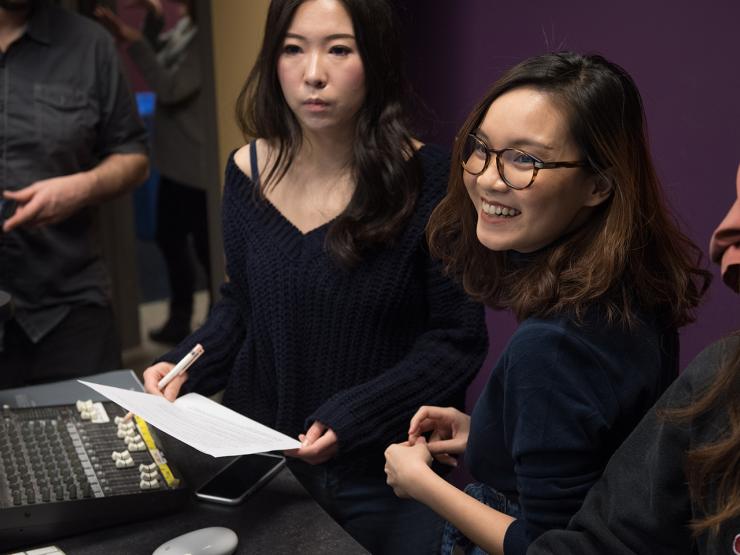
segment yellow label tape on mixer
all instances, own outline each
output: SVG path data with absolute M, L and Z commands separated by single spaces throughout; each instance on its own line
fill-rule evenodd
M 144 441 L 152 457 L 158 466 L 161 473 L 168 485 L 172 488 L 176 488 L 180 482 L 173 474 L 162 454 L 157 447 L 149 430 L 148 425 L 145 420 L 136 414 L 134 417 L 139 433 Z

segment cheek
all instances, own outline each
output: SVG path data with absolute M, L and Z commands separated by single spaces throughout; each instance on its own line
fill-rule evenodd
M 343 79 L 345 87 L 348 91 L 351 91 L 361 99 L 359 100 L 364 100 L 365 92 L 365 76 L 363 67 L 361 63 L 357 63 L 345 68 Z
M 293 81 L 293 73 L 291 65 L 280 58 L 277 65 L 277 77 L 284 94 L 286 97 L 290 93 L 289 88 Z
M 477 202 L 479 201 L 475 186 L 475 180 L 471 175 L 470 177 L 467 173 L 463 173 L 463 183 L 465 187 L 469 197 L 477 209 Z

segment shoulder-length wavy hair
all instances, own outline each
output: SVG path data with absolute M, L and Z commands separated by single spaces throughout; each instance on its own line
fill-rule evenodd
M 420 188 L 419 164 L 412 155 L 414 148 L 404 106 L 411 92 L 403 71 L 401 37 L 396 13 L 385 0 L 341 0 L 351 18 L 364 71 L 366 92 L 364 103 L 358 114 L 353 145 L 352 168 L 356 185 L 355 191 L 346 209 L 332 222 L 326 237 L 327 250 L 344 266 L 354 266 L 365 252 L 394 240 L 413 211 Z M 264 177 L 261 190 L 274 185 L 284 176 L 302 143 L 302 128 L 285 100 L 277 73 L 277 65 L 286 33 L 296 10 L 304 0 L 273 0 L 269 8 L 261 50 L 237 100 L 236 109 L 237 120 L 245 137 L 265 138 L 276 147 L 276 155 Z
M 648 150 L 642 101 L 635 84 L 625 70 L 597 55 L 584 55 L 566 52 L 543 55 L 525 60 L 505 73 L 489 90 L 464 123 L 454 144 L 448 193 L 432 214 L 427 230 L 431 252 L 442 260 L 448 272 L 459 278 L 468 294 L 492 307 L 511 309 L 519 319 L 568 312 L 581 320 L 587 308 L 597 300 L 608 318 L 629 327 L 634 323 L 636 309 L 658 312 L 667 325 L 679 326 L 693 320 L 693 311 L 709 284 L 712 275 L 699 266 L 703 253 L 683 234 L 668 213 L 660 185 Z M 507 252 L 494 252 L 481 245 L 476 236 L 477 215 L 463 183 L 461 160 L 465 137 L 478 128 L 492 102 L 507 91 L 526 86 L 547 93 L 568 118 L 571 135 L 594 172 L 611 181 L 613 191 L 609 199 L 597 207 L 584 225 L 523 261 Z
M 718 438 L 706 444 L 697 446 L 688 452 L 686 467 L 690 496 L 705 512 L 705 516 L 692 522 L 691 527 L 697 536 L 707 532 L 719 534 L 724 523 L 740 516 L 740 341 L 738 346 L 725 360 L 712 381 L 693 403 L 685 407 L 663 411 L 662 416 L 670 420 L 693 423 L 705 419 L 721 432 Z M 739 330 L 733 335 L 740 335 Z

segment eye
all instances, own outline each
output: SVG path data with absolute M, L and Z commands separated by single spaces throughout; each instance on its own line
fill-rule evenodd
M 537 160 L 537 159 L 530 155 L 524 152 L 511 150 L 506 152 L 508 160 L 515 164 L 519 166 L 526 167 L 532 167 Z
M 344 57 L 352 53 L 352 49 L 346 46 L 342 45 L 333 45 L 329 50 L 330 53 L 335 55 Z
M 474 144 L 473 153 L 478 157 L 483 159 L 486 158 L 488 149 L 487 148 L 483 143 L 476 141 Z
M 294 55 L 299 53 L 302 51 L 301 47 L 295 44 L 292 44 L 288 43 L 290 44 L 285 44 L 283 47 L 282 53 L 286 55 Z

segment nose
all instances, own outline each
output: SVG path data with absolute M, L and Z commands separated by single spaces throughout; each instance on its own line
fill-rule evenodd
M 323 62 L 323 57 L 320 52 L 313 52 L 308 56 L 304 79 L 306 84 L 312 87 L 321 89 L 321 88 L 325 87 L 327 80 Z
M 482 187 L 494 189 L 503 192 L 508 190 L 509 188 L 504 181 L 498 170 L 496 154 L 491 152 L 491 158 L 484 172 L 477 176 L 477 182 Z

